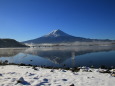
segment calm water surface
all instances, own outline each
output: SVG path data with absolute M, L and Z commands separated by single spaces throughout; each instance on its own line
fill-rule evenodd
M 5 49 L 0 49 L 0 61 L 1 63 L 5 61 L 6 60 L 8 60 L 9 63 L 14 63 L 19 64 L 21 63 L 35 65 L 40 66 L 44 66 L 61 67 L 65 64 L 65 67 L 70 67 L 85 66 L 89 66 L 100 67 L 102 65 L 104 65 L 108 67 L 113 66 L 115 66 L 115 46 L 74 46 L 72 47 L 49 47 L 33 48 L 17 48 L 11 49 L 13 48 Z

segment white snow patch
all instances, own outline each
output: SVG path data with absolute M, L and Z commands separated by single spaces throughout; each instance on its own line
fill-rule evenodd
M 75 85 L 73 86 L 115 86 L 115 77 L 112 77 L 110 74 L 106 73 L 102 74 L 104 73 L 100 73 L 99 74 L 98 69 L 92 69 L 92 72 L 82 72 L 82 68 L 79 72 L 74 73 L 68 70 L 64 71 L 65 70 L 61 71 L 57 69 L 53 69 L 53 72 L 51 71 L 52 69 L 46 69 L 38 67 L 39 70 L 35 70 L 31 68 L 33 67 L 25 66 L 19 66 L 9 65 L 7 66 L 0 66 L 0 86 L 16 86 L 14 85 L 19 86 L 69 86 L 73 84 Z

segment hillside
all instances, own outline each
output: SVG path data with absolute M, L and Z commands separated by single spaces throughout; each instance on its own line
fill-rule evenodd
M 28 47 L 22 43 L 15 41 L 17 40 L 11 39 L 0 39 L 0 48 L 15 47 Z

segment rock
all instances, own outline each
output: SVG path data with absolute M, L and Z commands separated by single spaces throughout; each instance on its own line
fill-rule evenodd
M 111 74 L 111 76 L 115 77 L 115 74 Z
M 1 77 L 3 75 L 1 74 L 0 74 Z
M 98 71 L 101 73 L 111 73 L 110 70 L 106 69 L 99 69 Z
M 72 86 L 76 86 L 73 84 L 69 85 Z
M 112 72 L 111 75 L 113 77 L 115 77 L 115 72 Z
M 30 83 L 29 83 L 26 81 L 25 81 L 23 77 L 20 77 L 16 84 L 20 83 L 21 84 L 26 85 L 30 85 Z
M 38 70 L 34 65 L 33 68 L 34 70 Z
M 21 83 L 25 82 L 24 78 L 22 77 L 20 77 L 18 81 L 17 82 L 17 83 Z
M 53 70 L 52 68 L 50 72 L 54 72 L 54 68 Z
M 62 69 L 61 72 L 66 72 L 66 70 Z

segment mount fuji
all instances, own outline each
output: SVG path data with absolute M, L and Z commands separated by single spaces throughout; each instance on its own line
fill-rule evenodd
M 79 41 L 80 42 L 91 42 L 97 39 L 91 39 L 87 38 L 79 37 L 72 36 L 58 29 L 59 30 L 55 30 L 48 34 L 38 38 L 31 40 L 25 41 L 22 43 L 32 43 L 36 44 L 45 43 L 67 43 Z

